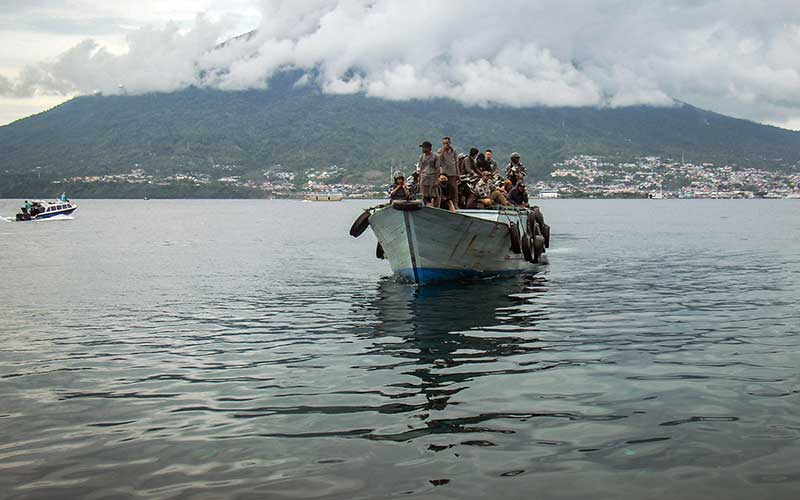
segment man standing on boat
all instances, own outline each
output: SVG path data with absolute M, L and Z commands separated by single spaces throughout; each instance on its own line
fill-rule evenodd
M 432 152 L 432 144 L 428 141 L 424 141 L 420 146 L 422 150 L 418 165 L 420 176 L 420 190 L 423 197 L 423 201 L 426 206 L 438 207 L 439 176 L 441 172 L 439 161 L 439 156 Z
M 441 190 L 445 193 L 448 199 L 448 205 L 451 211 L 455 211 L 455 207 L 459 206 L 459 201 L 458 188 L 460 172 L 458 166 L 456 151 L 452 148 L 450 136 L 442 138 L 442 147 L 438 153 L 442 173 L 447 176 L 447 186 Z
M 476 168 L 476 160 L 478 156 L 479 151 L 476 147 L 471 148 L 468 156 L 464 157 L 461 172 L 466 175 L 475 177 L 479 177 L 482 175 L 482 171 Z
M 517 182 L 522 182 L 527 172 L 525 167 L 521 162 L 520 154 L 515 152 L 510 155 L 510 163 L 506 167 L 506 177 L 512 181 L 512 187 L 516 187 Z
M 493 158 L 493 153 L 491 149 L 486 149 L 484 155 L 487 162 L 492 175 L 492 177 L 499 175 L 499 168 L 497 162 Z

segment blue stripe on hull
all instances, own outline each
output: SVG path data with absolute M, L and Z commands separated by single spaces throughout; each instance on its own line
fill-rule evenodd
M 483 276 L 489 276 L 501 274 L 511 274 L 525 272 L 520 270 L 502 270 L 487 272 L 465 269 L 425 268 L 418 268 L 414 269 L 408 268 L 403 269 L 399 269 L 396 273 L 401 279 L 421 285 L 472 278 Z
M 65 210 L 56 212 L 52 212 L 41 214 L 39 214 L 31 220 L 40 220 L 49 218 L 54 217 L 60 215 L 70 215 L 77 209 L 73 208 L 74 209 Z

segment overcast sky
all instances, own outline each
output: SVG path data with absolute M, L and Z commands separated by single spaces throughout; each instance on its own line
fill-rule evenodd
M 0 125 L 42 111 L 76 95 L 95 92 L 116 93 L 168 92 L 195 85 L 231 90 L 267 87 L 270 76 L 288 68 L 308 71 L 298 85 L 315 85 L 329 93 L 363 93 L 375 97 L 400 100 L 450 97 L 470 106 L 624 106 L 640 104 L 667 106 L 681 101 L 730 115 L 800 130 L 800 4 L 795 0 L 746 1 L 742 0 L 506 0 L 498 3 L 481 0 L 306 0 L 284 1 L 246 0 L 97 1 L 87 0 L 0 0 Z M 256 36 L 236 39 L 219 48 L 219 43 L 257 28 Z

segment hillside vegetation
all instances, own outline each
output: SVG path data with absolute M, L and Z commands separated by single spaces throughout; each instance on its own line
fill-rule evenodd
M 654 155 L 688 159 L 694 162 L 735 163 L 741 166 L 780 168 L 800 162 L 800 133 L 735 119 L 686 105 L 670 107 L 584 108 L 530 108 L 526 109 L 466 107 L 448 100 L 396 102 L 356 95 L 326 95 L 311 87 L 294 88 L 292 74 L 274 78 L 268 90 L 230 92 L 193 88 L 178 92 L 125 96 L 82 96 L 42 113 L 0 128 L 0 185 L 15 191 L 43 180 L 127 172 L 134 168 L 162 174 L 185 172 L 215 173 L 214 165 L 235 165 L 232 171 L 240 175 L 254 175 L 279 163 L 283 170 L 299 172 L 338 164 L 355 180 L 370 170 L 385 172 L 392 166 L 407 167 L 417 159 L 419 141 L 429 138 L 435 145 L 443 135 L 452 135 L 457 148 L 491 147 L 503 162 L 510 152 L 519 151 L 535 176 L 547 175 L 554 162 L 579 154 L 628 158 L 635 155 Z

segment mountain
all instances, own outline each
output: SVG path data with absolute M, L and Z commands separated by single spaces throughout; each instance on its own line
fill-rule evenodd
M 182 172 L 210 173 L 213 178 L 232 174 L 255 178 L 276 164 L 289 171 L 301 172 L 313 167 L 340 166 L 350 180 L 364 179 L 371 172 L 385 174 L 392 165 L 406 169 L 417 159 L 419 143 L 426 138 L 437 145 L 441 136 L 450 135 L 460 150 L 473 146 L 492 148 L 502 163 L 511 151 L 519 151 L 535 177 L 547 175 L 553 163 L 580 153 L 626 159 L 636 155 L 655 155 L 701 162 L 726 163 L 780 169 L 800 162 L 800 133 L 704 111 L 686 104 L 669 107 L 583 108 L 539 108 L 467 107 L 446 99 L 397 102 L 357 95 L 325 95 L 312 85 L 296 86 L 298 74 L 286 73 L 272 79 L 269 89 L 233 92 L 194 88 L 172 93 L 77 97 L 46 112 L 0 127 L 0 196 L 24 196 L 36 185 L 67 177 L 121 173 L 137 168 L 164 175 Z M 219 165 L 230 166 L 221 174 Z

